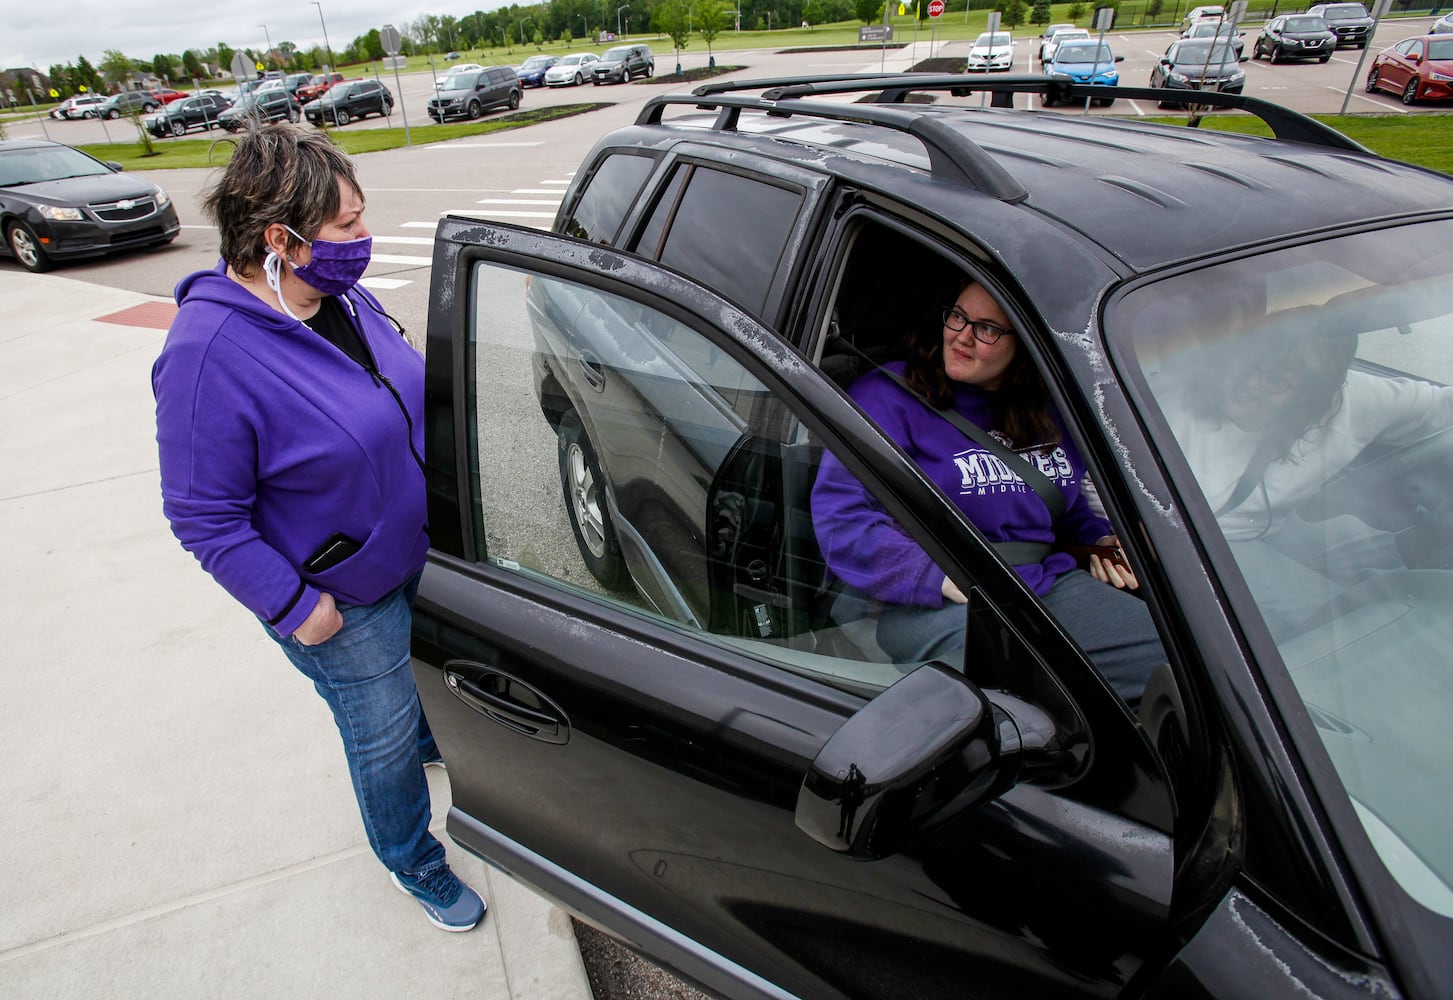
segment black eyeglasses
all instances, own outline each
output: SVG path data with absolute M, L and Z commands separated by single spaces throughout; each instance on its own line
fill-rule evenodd
M 949 329 L 955 332 L 961 332 L 967 327 L 972 327 L 972 336 L 979 342 L 986 345 L 993 345 L 1004 335 L 1014 333 L 1011 330 L 986 321 L 972 320 L 956 306 L 949 306 L 943 308 L 943 323 Z

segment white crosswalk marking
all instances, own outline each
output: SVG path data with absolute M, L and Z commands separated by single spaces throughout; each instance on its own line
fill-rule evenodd
M 571 183 L 568 179 L 541 179 L 536 187 L 513 189 L 504 197 L 483 197 L 472 207 L 447 209 L 438 214 L 506 221 L 548 229 L 555 218 L 566 187 Z M 428 268 L 432 263 L 432 257 L 403 254 L 375 253 L 372 258 L 373 264 L 388 264 Z M 373 235 L 375 245 L 393 245 L 401 247 L 433 247 L 433 236 Z M 413 279 L 392 277 L 368 276 L 359 283 L 371 289 L 392 290 L 408 285 Z M 400 229 L 436 230 L 438 221 L 417 220 L 400 223 Z M 480 144 L 455 148 L 489 148 L 493 146 L 536 146 L 539 142 Z

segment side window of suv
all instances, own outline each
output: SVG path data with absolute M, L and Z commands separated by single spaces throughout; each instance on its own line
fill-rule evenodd
M 789 403 L 724 350 L 708 332 L 639 296 L 626 297 L 551 276 L 480 262 L 472 275 L 467 398 L 473 407 L 466 422 L 471 478 L 479 492 L 474 508 L 476 549 L 487 563 L 694 633 L 782 668 L 858 691 L 884 689 L 901 673 L 876 643 L 876 622 L 865 605 L 847 614 L 820 555 L 810 499 L 824 449 L 809 437 Z
M 660 261 L 711 287 L 755 315 L 760 315 L 804 200 L 803 192 L 752 177 L 694 164 L 679 166 L 648 220 L 635 249 L 640 254 Z M 722 238 L 728 233 L 749 233 L 751 239 L 738 242 Z
M 612 153 L 599 162 L 561 230 L 566 234 L 592 242 L 614 245 L 620 226 L 656 161 L 652 157 L 628 153 Z

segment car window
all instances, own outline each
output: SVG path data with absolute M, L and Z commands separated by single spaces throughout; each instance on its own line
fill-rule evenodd
M 621 224 L 655 163 L 653 158 L 643 155 L 617 153 L 606 156 L 595 168 L 562 229 L 566 234 L 597 243 L 614 244 Z
M 882 690 L 902 674 L 876 646 L 871 618 L 832 614 L 838 596 L 822 565 L 808 499 L 822 455 L 787 405 L 708 335 L 668 310 L 577 283 L 481 262 L 473 270 L 469 332 L 469 463 L 479 494 L 475 512 L 476 549 L 489 563 L 737 649 L 776 666 L 858 692 Z M 572 393 L 590 393 L 583 406 Z
M 658 201 L 636 246 L 637 252 L 680 270 L 721 293 L 754 315 L 760 315 L 805 198 L 800 190 L 772 185 L 759 179 L 693 164 L 679 165 L 668 194 Z M 755 234 L 750 252 L 737 252 L 721 236 L 737 229 Z
M 1441 221 L 1311 243 L 1212 267 L 1136 289 L 1106 315 L 1107 335 L 1127 347 L 1127 362 L 1143 379 L 1162 427 L 1161 454 L 1182 456 L 1186 492 L 1201 499 L 1231 558 L 1218 572 L 1244 586 L 1240 616 L 1266 627 L 1279 661 L 1263 668 L 1290 679 L 1379 857 L 1408 894 L 1431 910 L 1453 917 L 1453 801 L 1446 793 L 1453 691 L 1445 654 L 1453 635 L 1453 387 L 1453 223 Z

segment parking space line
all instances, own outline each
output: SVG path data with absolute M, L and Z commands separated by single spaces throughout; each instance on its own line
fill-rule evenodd
M 550 207 L 558 206 L 560 200 L 548 201 L 533 199 L 516 199 L 484 198 L 475 203 L 479 205 L 508 205 Z
M 413 283 L 412 279 L 398 279 L 367 276 L 359 280 L 359 284 L 367 288 L 388 291 L 397 289 Z
M 416 256 L 381 254 L 373 254 L 371 258 L 372 262 L 421 266 L 430 266 L 433 258 Z
M 384 243 L 401 244 L 421 246 L 432 246 L 435 241 L 429 237 L 395 236 L 372 234 L 373 244 Z
M 1357 92 L 1355 88 L 1351 96 L 1371 104 L 1384 111 L 1394 111 L 1404 114 L 1410 113 L 1408 109 L 1397 105 L 1390 105 L 1371 96 Z M 1346 88 L 1327 85 L 1324 88 L 1339 94 L 1346 94 Z
M 464 144 L 454 143 L 435 143 L 425 147 L 430 150 L 455 149 L 495 149 L 529 147 L 537 147 L 543 145 L 543 141 L 532 141 L 530 142 L 504 142 Z

